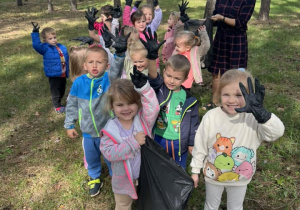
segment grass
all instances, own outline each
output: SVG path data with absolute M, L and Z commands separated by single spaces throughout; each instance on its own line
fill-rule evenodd
M 87 22 L 84 17 L 84 11 L 89 5 L 99 8 L 110 1 L 86 0 L 78 3 L 79 12 L 70 12 L 69 0 L 54 1 L 55 13 L 47 13 L 47 6 L 44 0 L 35 0 L 23 1 L 24 6 L 17 8 L 14 0 L 5 0 L 0 2 L 0 131 L 0 177 L 2 181 L 0 192 L 0 209 L 114 209 L 114 203 L 113 194 L 109 183 L 108 170 L 104 163 L 102 176 L 106 182 L 100 196 L 93 198 L 88 197 L 87 186 L 88 177 L 82 161 L 83 153 L 81 147 L 81 137 L 74 140 L 67 138 L 66 133 L 63 127 L 64 116 L 55 114 L 52 107 L 48 81 L 43 72 L 42 57 L 32 49 L 30 35 L 32 28 L 30 21 L 38 22 L 42 28 L 47 26 L 54 27 L 57 31 L 59 41 L 68 47 L 80 44 L 69 39 L 87 34 Z M 300 209 L 299 188 L 300 177 L 299 173 L 300 105 L 300 40 L 299 36 L 300 30 L 300 4 L 298 0 L 290 0 L 284 1 L 272 0 L 270 15 L 271 20 L 263 23 L 256 20 L 261 2 L 257 1 L 254 14 L 249 24 L 248 36 L 249 46 L 249 68 L 254 75 L 259 78 L 266 88 L 266 107 L 281 118 L 286 127 L 285 135 L 274 143 L 263 143 L 258 150 L 257 172 L 249 185 L 244 205 L 245 209 Z M 207 103 L 211 96 L 211 75 L 204 69 L 205 85 L 198 87 L 193 91 L 203 104 Z M 159 29 L 158 34 L 161 40 L 165 32 L 166 21 L 171 11 L 178 10 L 177 3 L 182 1 L 163 0 L 160 4 L 164 14 L 162 24 Z M 201 184 L 191 195 L 187 209 L 203 209 L 205 191 L 202 179 Z M 189 14 L 191 18 L 201 18 L 204 13 L 205 1 L 191 0 Z M 224 199 L 219 207 L 226 210 L 226 204 Z M 71 83 L 68 82 L 67 94 Z M 200 110 L 201 116 L 206 112 Z

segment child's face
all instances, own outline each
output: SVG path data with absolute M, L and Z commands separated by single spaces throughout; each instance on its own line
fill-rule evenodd
M 119 95 L 120 94 L 116 94 L 113 99 L 112 109 L 114 112 L 116 116 L 122 124 L 123 125 L 127 123 L 131 123 L 135 115 L 137 114 L 138 110 L 138 105 L 135 103 L 130 103 L 126 100 L 122 99 Z
M 107 15 L 102 14 L 100 15 L 100 19 L 102 22 L 107 21 L 105 20 L 109 18 L 106 16 Z
M 105 70 L 109 68 L 109 65 L 107 60 L 103 58 L 103 57 L 102 53 L 96 52 L 88 52 L 88 53 L 84 62 L 84 68 L 90 75 L 93 78 L 102 76 L 104 74 Z
M 148 68 L 148 60 L 145 55 L 144 55 L 140 53 L 134 53 L 131 57 L 131 58 L 133 65 L 136 65 L 137 66 L 137 70 L 142 72 L 144 70 Z
M 170 28 L 172 28 L 174 26 L 175 22 L 175 17 L 172 15 L 170 15 L 168 21 L 167 21 L 169 29 Z
M 241 108 L 245 106 L 245 101 L 240 89 L 239 85 L 239 81 L 237 81 L 223 87 L 221 91 L 221 106 L 223 111 L 228 114 L 236 114 L 235 108 Z
M 46 37 L 45 38 L 45 42 L 46 42 L 51 45 L 56 46 L 57 42 L 56 34 L 54 33 L 55 34 L 50 33 L 46 33 L 45 35 Z
M 184 38 L 180 37 L 178 38 L 176 38 L 175 41 L 175 49 L 177 53 L 184 53 L 190 50 L 191 48 L 191 47 L 186 45 Z
M 168 66 L 164 69 L 163 73 L 164 83 L 166 85 L 169 90 L 174 90 L 172 91 L 176 92 L 180 91 L 180 87 L 182 83 L 186 80 L 184 73 L 185 72 L 175 71 L 172 67 Z
M 140 32 L 143 32 L 145 30 L 146 26 L 146 24 L 145 17 L 143 17 L 139 20 L 138 20 L 134 23 L 134 27 Z
M 149 8 L 145 8 L 141 11 L 145 14 L 146 18 L 146 24 L 150 24 L 153 18 L 152 10 Z

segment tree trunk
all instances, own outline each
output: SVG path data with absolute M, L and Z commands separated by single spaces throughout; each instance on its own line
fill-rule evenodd
M 17 0 L 17 6 L 23 6 L 22 0 Z
M 260 20 L 264 21 L 269 20 L 269 16 L 270 8 L 271 0 L 261 0 L 261 6 L 259 14 L 258 20 Z
M 216 0 L 207 0 L 206 4 L 205 9 L 204 17 L 205 19 L 211 17 L 215 8 Z
M 47 0 L 48 6 L 48 12 L 53 12 L 54 10 L 52 2 L 52 0 Z
M 70 0 L 71 8 L 70 10 L 73 11 L 77 11 L 77 0 Z
M 121 8 L 121 1 L 119 0 L 114 0 L 114 7 L 120 6 Z
M 147 4 L 149 5 L 153 5 L 153 0 L 147 0 Z

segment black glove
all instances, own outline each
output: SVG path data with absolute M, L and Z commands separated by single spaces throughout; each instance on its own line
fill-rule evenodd
M 138 8 L 140 4 L 142 1 L 137 1 L 134 3 L 134 7 Z
M 90 30 L 94 30 L 94 25 L 95 21 L 100 17 L 95 17 L 95 16 L 98 11 L 96 8 L 92 7 L 91 11 L 89 7 L 88 9 L 85 13 L 85 16 L 88 21 L 88 29 Z
M 153 7 L 159 6 L 157 5 L 159 4 L 158 0 L 153 0 Z
M 114 7 L 112 13 L 112 17 L 115 18 L 120 18 L 122 15 L 122 10 L 120 6 L 116 6 L 118 7 Z
M 152 33 L 150 27 L 148 29 L 148 34 L 146 33 L 146 29 L 143 33 L 145 36 L 147 42 L 140 38 L 140 40 L 143 44 L 147 50 L 148 51 L 147 58 L 151 60 L 154 60 L 158 58 L 158 53 L 159 49 L 165 42 L 165 40 L 159 43 L 157 41 L 157 35 L 155 31 L 154 33 L 154 37 L 153 39 Z
M 34 22 L 31 22 L 32 26 L 33 24 L 33 28 L 32 32 L 36 32 L 39 33 L 40 26 L 39 28 L 38 23 L 34 24 Z
M 101 30 L 102 39 L 103 38 L 105 43 L 105 47 L 108 48 L 112 45 L 112 40 L 111 40 L 112 38 L 110 34 L 111 34 L 107 26 L 105 25 L 107 24 L 104 24 Z
M 120 34 L 118 30 L 116 30 L 116 36 L 115 36 L 109 32 L 112 39 L 113 39 L 114 43 L 112 46 L 113 47 L 117 50 L 114 52 L 118 55 L 122 55 L 126 52 L 127 48 L 127 41 L 129 37 L 132 34 L 130 33 L 126 36 L 124 36 L 124 26 L 121 30 L 121 32 Z
M 141 72 L 137 70 L 137 68 L 134 64 L 133 69 L 133 75 L 131 72 L 130 74 L 132 82 L 136 88 L 141 88 L 147 83 L 148 79 L 148 77 Z
M 189 16 L 186 14 L 185 13 L 182 17 L 181 15 L 179 19 L 183 22 L 181 23 L 185 23 L 189 20 Z
M 131 8 L 132 0 L 125 0 L 125 5 L 130 6 Z
M 182 0 L 182 4 L 180 6 L 178 3 L 178 5 L 180 12 L 180 16 L 183 16 L 184 15 L 186 10 L 190 8 L 186 6 L 190 3 L 187 1 Z
M 80 41 L 83 42 L 79 45 L 89 44 L 87 45 L 91 45 L 95 42 L 94 41 L 91 37 L 87 36 L 81 36 L 79 37 L 73 38 L 72 40 Z
M 265 94 L 265 90 L 264 86 L 259 84 L 261 83 L 259 81 L 256 77 L 255 80 L 255 92 L 254 94 L 253 87 L 250 76 L 249 78 L 248 76 L 247 81 L 247 82 L 249 90 L 249 94 L 248 94 L 244 85 L 240 82 L 239 84 L 240 88 L 245 100 L 246 105 L 242 108 L 236 108 L 235 111 L 241 113 L 241 112 L 252 113 L 258 122 L 259 123 L 264 123 L 268 121 L 271 117 L 271 113 L 264 108 L 263 106 L 263 102 Z

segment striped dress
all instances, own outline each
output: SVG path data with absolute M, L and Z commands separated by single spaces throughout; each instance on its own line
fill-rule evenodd
M 221 74 L 221 75 L 227 70 L 235 68 L 247 68 L 248 52 L 247 33 L 246 35 L 247 27 L 247 23 L 250 19 L 252 15 L 255 5 L 256 0 L 217 0 L 215 8 L 213 15 L 220 14 L 227 18 L 235 19 L 235 26 L 233 27 L 228 25 L 221 21 L 214 22 L 217 26 L 217 31 L 214 39 L 213 46 L 213 56 L 211 64 L 208 69 L 210 73 L 218 74 L 219 69 Z

